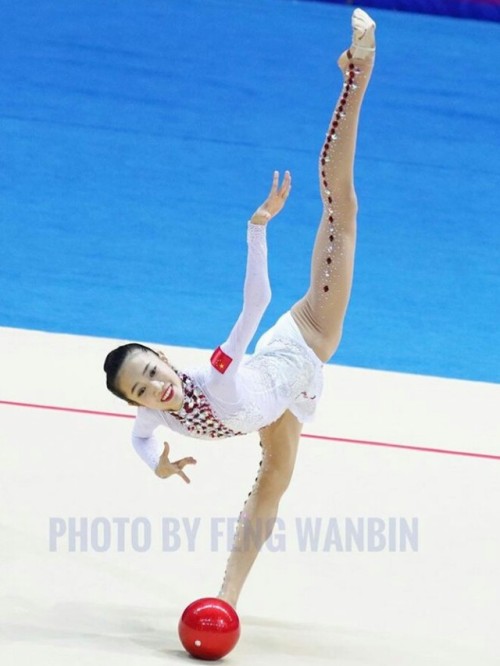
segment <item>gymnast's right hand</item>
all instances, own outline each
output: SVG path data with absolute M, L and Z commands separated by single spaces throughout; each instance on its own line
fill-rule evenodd
M 288 196 L 291 190 L 291 174 L 286 170 L 281 186 L 279 184 L 279 171 L 274 171 L 272 186 L 266 201 L 255 211 L 251 218 L 251 223 L 258 225 L 265 225 L 276 215 L 281 211 L 285 204 Z
M 155 470 L 155 474 L 161 478 L 167 478 L 173 475 L 179 475 L 186 483 L 190 483 L 190 480 L 183 471 L 184 467 L 189 464 L 196 464 L 197 461 L 191 457 L 186 457 L 177 461 L 171 462 L 168 457 L 170 448 L 168 443 L 164 441 L 164 450 L 160 458 L 159 463 Z

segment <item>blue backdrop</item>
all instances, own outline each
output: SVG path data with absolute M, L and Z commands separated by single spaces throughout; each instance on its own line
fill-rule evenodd
M 268 326 L 306 290 L 311 248 L 320 211 L 316 173 L 316 158 L 341 81 L 334 61 L 350 39 L 350 7 L 283 0 L 133 0 L 85 1 L 28 0 L 20 5 L 0 0 L 4 36 L 0 41 L 1 203 L 0 325 L 214 348 L 225 337 L 239 312 L 244 265 L 246 220 L 266 194 L 273 169 L 292 169 L 295 186 L 286 210 L 270 227 L 270 259 L 274 298 L 262 326 Z M 360 207 L 357 264 L 353 296 L 337 362 L 350 365 L 494 381 L 500 378 L 499 311 L 499 70 L 499 24 L 374 10 L 378 25 L 377 69 L 363 109 L 356 172 Z
M 386 9 L 428 13 L 432 14 L 481 19 L 485 20 L 500 21 L 500 0 L 365 0 L 363 4 L 364 8 L 375 7 Z M 320 1 L 348 5 L 352 7 L 355 3 L 351 0 L 318 0 Z

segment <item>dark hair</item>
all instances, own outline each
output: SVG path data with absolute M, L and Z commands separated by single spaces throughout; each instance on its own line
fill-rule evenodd
M 103 368 L 106 374 L 106 385 L 109 391 L 119 398 L 128 401 L 127 396 L 117 387 L 117 377 L 124 362 L 129 355 L 136 351 L 148 351 L 158 355 L 155 351 L 148 347 L 138 343 L 128 343 L 113 350 L 108 354 L 105 360 Z

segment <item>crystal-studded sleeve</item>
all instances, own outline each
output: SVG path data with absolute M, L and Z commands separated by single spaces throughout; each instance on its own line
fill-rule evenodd
M 253 224 L 249 221 L 247 232 L 248 249 L 245 282 L 244 281 L 243 307 L 239 317 L 228 338 L 212 356 L 212 365 L 223 374 L 227 370 L 229 374 L 235 370 L 245 353 L 256 332 L 263 315 L 271 299 L 271 291 L 268 273 L 267 254 L 266 226 Z

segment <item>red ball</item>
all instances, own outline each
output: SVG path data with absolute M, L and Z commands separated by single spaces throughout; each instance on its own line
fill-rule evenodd
M 228 603 L 218 598 L 207 597 L 194 601 L 185 609 L 179 621 L 178 629 L 180 640 L 186 651 L 196 658 L 206 660 L 217 660 L 228 654 L 235 647 L 240 635 L 240 625 L 239 618 L 234 608 Z

